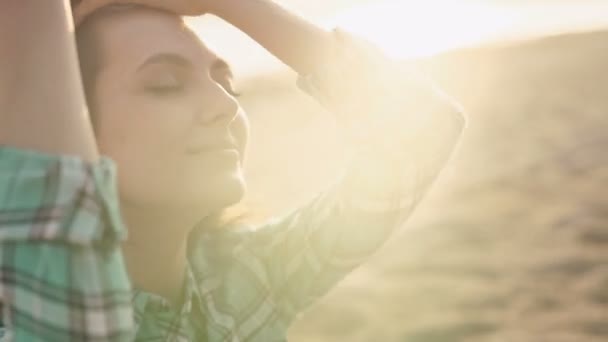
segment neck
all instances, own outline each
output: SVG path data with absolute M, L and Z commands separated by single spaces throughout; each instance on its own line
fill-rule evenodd
M 179 302 L 184 277 L 187 264 L 187 240 L 188 234 L 195 222 L 184 220 L 185 215 L 123 205 L 121 209 L 128 228 L 128 240 L 123 244 L 122 249 L 129 276 L 134 288 L 162 296 L 174 304 Z

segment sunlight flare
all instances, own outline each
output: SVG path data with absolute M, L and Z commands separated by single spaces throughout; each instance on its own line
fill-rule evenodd
M 426 1 L 402 1 L 394 0 L 357 6 L 339 14 L 327 22 L 328 26 L 341 26 L 370 40 L 377 44 L 395 58 L 405 58 L 429 56 L 442 51 L 473 44 L 490 39 L 495 35 L 508 29 L 513 23 L 515 18 L 512 12 L 495 5 L 479 3 L 446 2 Z

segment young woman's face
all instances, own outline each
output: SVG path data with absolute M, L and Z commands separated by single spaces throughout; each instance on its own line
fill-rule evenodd
M 228 66 L 184 26 L 179 17 L 148 9 L 137 9 L 102 17 L 94 23 L 99 45 L 101 65 L 95 81 L 93 110 L 95 114 L 98 144 L 102 154 L 111 157 L 117 164 L 121 199 L 132 205 L 173 209 L 217 210 L 237 202 L 242 198 L 245 188 L 242 165 L 248 138 L 249 125 L 246 116 L 231 93 L 231 73 Z

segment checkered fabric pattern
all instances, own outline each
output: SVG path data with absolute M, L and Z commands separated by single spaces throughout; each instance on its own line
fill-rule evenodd
M 120 216 L 113 162 L 104 158 L 98 164 L 88 164 L 74 157 L 49 155 L 6 147 L 0 148 L 0 297 L 3 302 L 4 341 L 182 341 L 271 342 L 286 341 L 287 329 L 300 314 L 354 269 L 370 258 L 408 217 L 452 154 L 464 126 L 460 109 L 424 81 L 413 77 L 397 87 L 365 80 L 367 99 L 347 79 L 357 67 L 342 57 L 339 63 L 321 68 L 317 74 L 301 77 L 299 85 L 337 115 L 343 126 L 354 130 L 352 162 L 340 179 L 305 205 L 260 226 L 223 230 L 194 229 L 190 237 L 189 261 L 183 288 L 182 302 L 174 306 L 158 295 L 131 288 L 118 244 L 127 237 Z M 389 107 L 377 102 L 376 98 L 396 92 L 412 98 Z M 358 108 L 369 112 L 348 123 L 344 111 Z M 331 99 L 337 94 L 351 102 L 345 107 Z
M 3 147 L 0 151 L 0 297 L 4 303 L 2 315 L 6 331 L 4 341 L 130 341 L 133 330 L 133 320 L 130 285 L 118 244 L 125 236 L 126 231 L 119 218 L 113 163 L 105 158 L 93 165 L 74 157 L 45 155 L 40 153 Z

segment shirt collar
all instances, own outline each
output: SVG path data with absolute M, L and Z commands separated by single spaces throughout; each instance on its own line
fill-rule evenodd
M 135 321 L 139 322 L 144 315 L 152 313 L 171 312 L 181 315 L 189 315 L 192 310 L 193 297 L 196 289 L 196 283 L 190 263 L 188 261 L 186 265 L 186 270 L 182 286 L 181 299 L 176 308 L 164 297 L 161 296 L 154 293 L 146 292 L 137 288 L 133 289 L 132 301 L 135 317 Z

